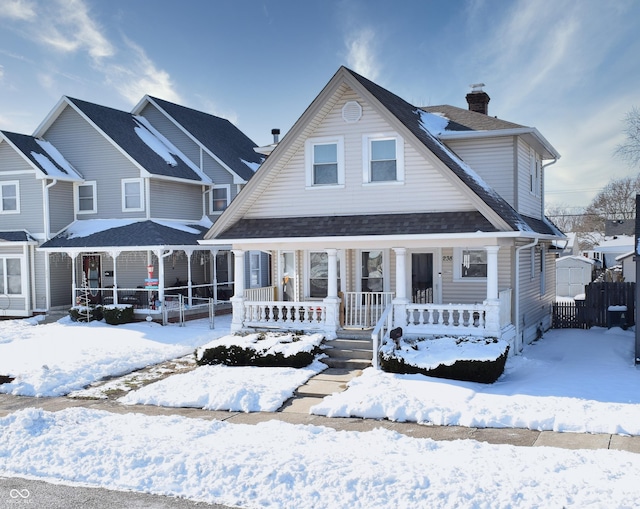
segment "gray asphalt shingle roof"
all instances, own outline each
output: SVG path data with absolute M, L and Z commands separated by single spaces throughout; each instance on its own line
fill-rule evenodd
M 179 246 L 198 245 L 198 240 L 202 239 L 208 229 L 202 225 L 187 225 L 199 233 L 191 233 L 178 228 L 174 228 L 157 223 L 151 220 L 147 220 L 105 230 L 81 237 L 70 237 L 69 232 L 64 231 L 42 245 L 41 248 L 94 248 L 117 247 L 158 246 Z
M 329 236 L 341 237 L 348 236 L 394 235 L 444 234 L 451 233 L 493 232 L 497 231 L 483 215 L 475 211 L 462 212 L 419 213 L 411 214 L 384 214 L 341 216 L 325 216 L 305 217 L 242 219 L 217 237 L 221 239 L 322 237 Z
M 35 242 L 35 239 L 26 231 L 23 230 L 19 231 L 0 231 L 0 242 Z
M 242 161 L 258 165 L 262 163 L 263 157 L 253 149 L 258 146 L 241 131 L 228 120 L 157 98 L 151 96 L 151 99 L 209 150 L 221 160 L 240 177 L 247 181 L 254 175 L 254 171 Z
M 45 175 L 49 175 L 55 178 L 61 175 L 67 176 L 71 179 L 78 179 L 82 178 L 77 173 L 70 169 L 70 166 L 67 162 L 67 167 L 58 163 L 54 157 L 47 151 L 41 143 L 43 142 L 32 136 L 5 131 L 0 132 L 19 150 L 29 159 L 29 161 L 42 171 Z M 34 156 L 34 153 L 42 155 L 46 157 L 51 165 L 55 168 L 55 173 L 51 171 L 51 168 L 44 165 Z
M 77 107 L 99 128 L 133 159 L 150 173 L 156 175 L 202 182 L 201 176 L 176 154 L 172 154 L 176 162 L 175 166 L 171 165 L 136 134 L 135 128 L 147 129 L 135 120 L 135 116 L 130 113 L 68 97 L 67 99 Z
M 449 105 L 432 106 L 421 107 L 422 110 L 435 114 L 441 114 L 450 121 L 445 130 L 452 131 L 485 131 L 523 128 L 524 126 L 493 117 L 480 113 Z

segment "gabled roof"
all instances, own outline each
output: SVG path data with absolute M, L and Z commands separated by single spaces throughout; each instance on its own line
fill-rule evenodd
M 459 188 L 487 220 L 487 231 L 521 232 L 527 235 L 563 236 L 560 232 L 545 221 L 530 219 L 521 215 L 477 174 L 449 149 L 444 144 L 430 129 L 431 125 L 442 124 L 442 118 L 431 114 L 412 105 L 401 98 L 349 69 L 341 67 L 267 159 L 261 170 L 247 185 L 243 192 L 242 199 L 234 200 L 213 226 L 204 238 L 230 238 L 224 232 L 242 219 L 245 212 L 249 209 L 259 193 L 254 191 L 269 185 L 273 178 L 269 175 L 273 167 L 277 171 L 281 158 L 286 160 L 297 150 L 314 123 L 314 118 L 321 109 L 326 109 L 326 102 L 330 101 L 338 88 L 345 84 L 372 104 L 405 138 L 412 137 L 415 148 L 423 147 L 425 156 L 437 158 L 443 167 L 444 176 L 457 183 Z M 403 233 L 402 223 L 398 223 L 396 233 Z M 391 214 L 398 220 L 402 214 Z
M 153 104 L 213 157 L 219 161 L 222 165 L 245 181 L 249 180 L 265 158 L 253 149 L 258 146 L 233 124 L 226 119 L 169 102 L 155 97 L 146 96 L 139 105 L 134 108 L 134 113 L 141 112 L 146 101 Z
M 48 241 L 41 245 L 39 249 L 55 251 L 73 250 L 79 248 L 83 249 L 108 250 L 114 248 L 135 248 L 135 250 L 143 250 L 153 247 L 198 246 L 198 240 L 202 239 L 207 230 L 207 226 L 200 224 L 187 224 L 175 222 L 147 220 L 143 221 L 123 220 L 85 220 L 76 221 L 63 231 Z
M 179 180 L 201 184 L 208 184 L 212 182 L 206 175 L 175 147 L 147 124 L 145 119 L 137 118 L 130 113 L 112 108 L 64 96 L 58 104 L 36 131 L 36 135 L 43 135 L 49 127 L 66 107 L 70 106 L 92 125 L 127 158 L 142 171 L 152 176 L 174 180 Z
M 5 131 L 0 131 L 0 141 L 2 138 L 11 146 L 33 167 L 38 171 L 39 178 L 47 178 L 72 181 L 82 181 L 83 179 L 72 166 L 59 152 L 52 144 L 44 140 L 27 135 Z

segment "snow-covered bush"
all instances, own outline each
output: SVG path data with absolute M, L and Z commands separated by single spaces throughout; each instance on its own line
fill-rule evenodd
M 102 306 L 105 322 L 111 325 L 116 325 L 134 322 L 134 314 L 133 305 L 114 305 Z

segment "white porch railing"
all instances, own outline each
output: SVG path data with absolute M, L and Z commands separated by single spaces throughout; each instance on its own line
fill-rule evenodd
M 244 301 L 244 310 L 243 325 L 251 327 L 268 327 L 270 326 L 288 328 L 302 328 L 310 326 L 314 327 L 323 328 L 326 321 L 327 307 L 325 303 L 320 301 L 292 302 L 288 301 Z
M 244 298 L 249 301 L 275 301 L 276 286 L 269 286 L 267 287 L 253 288 L 244 290 Z
M 404 320 L 402 320 L 402 313 L 397 313 L 393 325 L 403 327 L 403 332 L 411 334 L 464 334 L 482 336 L 489 334 L 486 327 L 488 307 L 484 304 L 405 304 Z
M 345 311 L 344 324 L 344 328 L 373 328 L 379 320 L 386 308 L 391 302 L 393 298 L 393 292 L 344 292 L 344 307 Z

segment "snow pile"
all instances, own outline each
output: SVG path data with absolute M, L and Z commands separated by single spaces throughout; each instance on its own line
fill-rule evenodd
M 223 410 L 249 412 L 275 412 L 292 396 L 297 388 L 307 382 L 308 379 L 326 369 L 326 365 L 316 360 L 310 366 L 303 368 L 235 366 L 231 367 L 221 365 L 209 366 L 202 366 L 191 372 L 173 376 L 134 391 L 119 399 L 121 403 L 130 405 L 141 404 L 171 407 L 192 407 L 210 410 Z
M 636 507 L 640 498 L 640 463 L 634 453 L 605 450 L 565 450 L 542 447 L 519 447 L 482 443 L 470 440 L 436 442 L 432 440 L 412 438 L 380 428 L 369 432 L 335 431 L 324 427 L 293 425 L 271 420 L 254 426 L 172 416 L 121 415 L 79 408 L 52 413 L 35 409 L 20 411 L 0 419 L 0 475 L 35 477 L 45 480 L 184 497 L 198 501 L 250 508 L 327 508 L 454 507 L 458 508 L 617 507 Z

